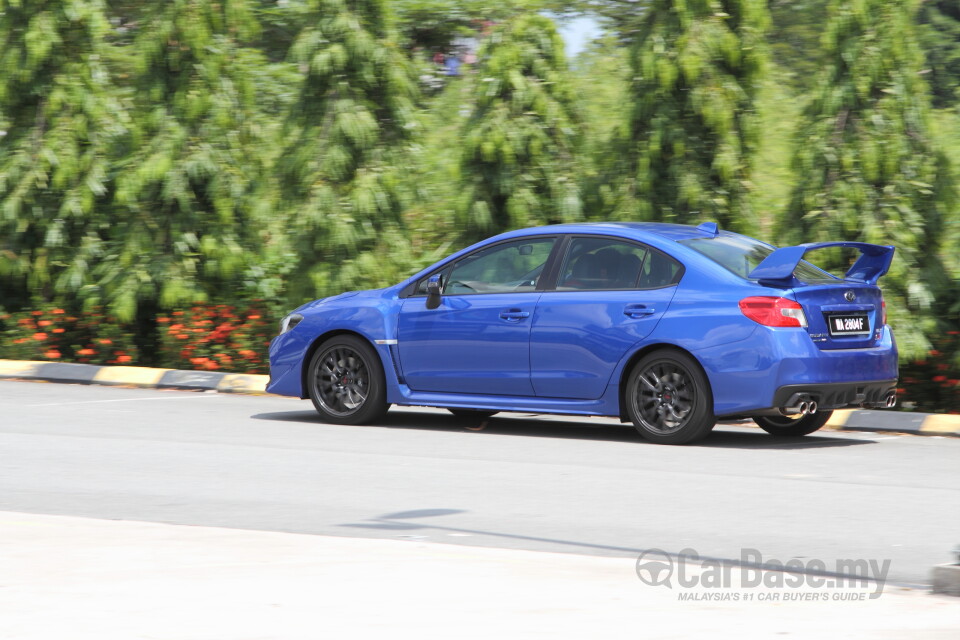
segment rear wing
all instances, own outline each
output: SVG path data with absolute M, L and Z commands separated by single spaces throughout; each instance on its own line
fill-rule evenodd
M 895 250 L 894 246 L 886 246 L 857 242 L 825 242 L 821 243 L 811 243 L 777 249 L 748 274 L 748 278 L 780 285 L 788 285 L 793 279 L 793 272 L 806 253 L 813 250 L 834 247 L 854 248 L 860 251 L 861 255 L 845 275 L 845 279 L 858 280 L 873 285 L 889 270 Z

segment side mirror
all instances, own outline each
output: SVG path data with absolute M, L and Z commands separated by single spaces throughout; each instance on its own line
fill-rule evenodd
M 428 280 L 426 288 L 427 293 L 426 308 L 431 310 L 439 307 L 441 303 L 441 284 L 439 275 L 434 275 Z

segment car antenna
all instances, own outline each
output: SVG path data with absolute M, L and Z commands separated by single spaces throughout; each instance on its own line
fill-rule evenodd
M 715 236 L 719 235 L 719 228 L 717 223 L 713 222 L 704 222 L 697 226 L 697 229 L 706 233 L 713 234 L 711 235 Z

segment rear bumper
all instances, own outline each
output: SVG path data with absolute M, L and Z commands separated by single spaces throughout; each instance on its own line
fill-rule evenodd
M 897 378 L 883 381 L 833 383 L 821 384 L 797 384 L 782 386 L 775 392 L 773 403 L 775 407 L 786 407 L 794 396 L 798 395 L 807 396 L 816 402 L 820 410 L 829 410 L 842 408 L 850 406 L 884 406 L 888 394 L 896 392 Z
M 895 390 L 898 373 L 898 356 L 893 334 L 889 327 L 884 327 L 882 337 L 874 347 L 859 349 L 823 350 L 813 343 L 804 330 L 758 328 L 747 340 L 695 352 L 709 378 L 713 394 L 715 415 L 722 417 L 730 415 L 757 415 L 786 406 L 786 402 L 796 393 L 807 394 L 825 409 L 861 404 L 859 396 L 864 395 L 864 403 L 881 402 L 889 390 Z

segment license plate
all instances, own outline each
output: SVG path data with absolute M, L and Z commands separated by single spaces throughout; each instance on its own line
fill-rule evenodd
M 830 334 L 834 336 L 855 335 L 865 335 L 870 333 L 869 321 L 866 314 L 851 314 L 847 315 L 831 315 L 828 319 Z

